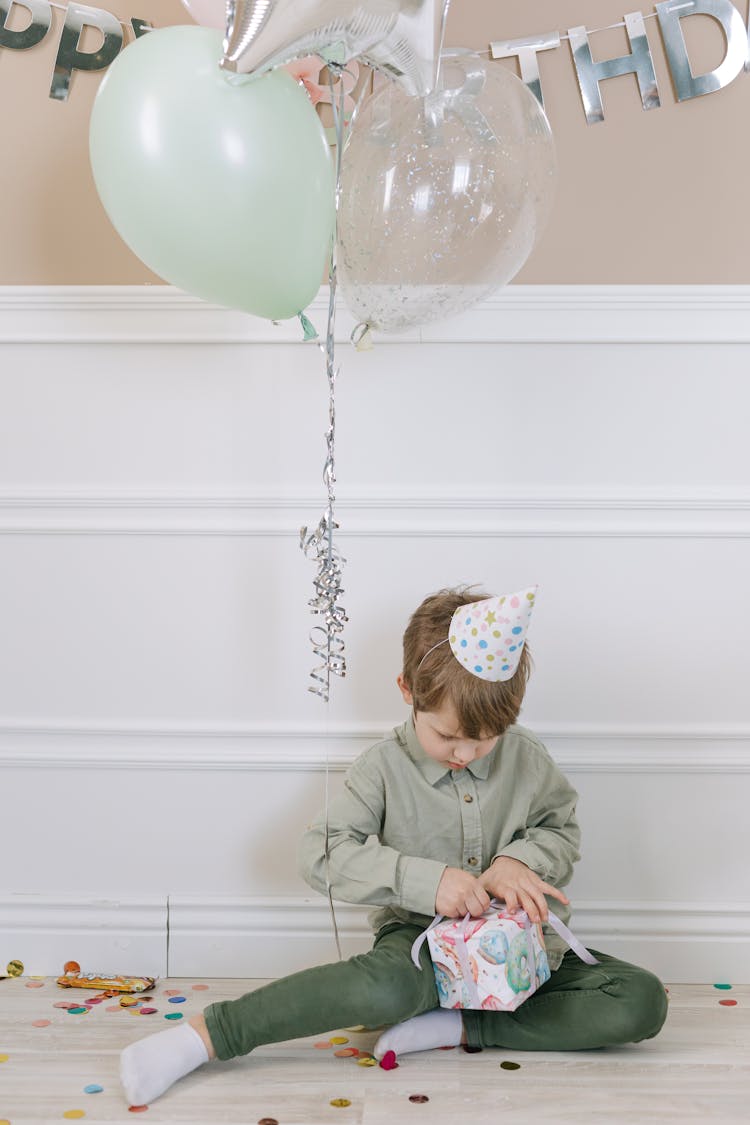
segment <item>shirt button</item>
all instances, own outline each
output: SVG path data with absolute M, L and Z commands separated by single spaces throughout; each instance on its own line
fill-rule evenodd
M 467 861 L 469 865 L 474 866 L 478 865 L 478 861 L 477 857 L 470 857 Z
M 468 794 L 464 794 L 463 799 L 465 802 L 469 803 L 473 802 L 473 796 L 467 793 Z

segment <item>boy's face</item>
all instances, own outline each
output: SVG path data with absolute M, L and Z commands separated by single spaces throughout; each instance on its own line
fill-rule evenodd
M 415 711 L 414 716 L 415 731 L 420 745 L 427 755 L 453 769 L 462 769 L 472 762 L 489 754 L 497 742 L 499 735 L 490 733 L 483 734 L 479 740 L 466 738 L 461 731 L 459 721 L 454 706 L 447 700 L 440 708 L 433 712 Z M 413 706 L 413 697 L 400 675 L 397 682 L 405 701 L 409 706 Z

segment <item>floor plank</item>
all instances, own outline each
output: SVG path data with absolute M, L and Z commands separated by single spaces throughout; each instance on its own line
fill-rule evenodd
M 150 1122 L 255 1123 L 271 1117 L 283 1125 L 397 1125 L 429 1121 L 430 1125 L 459 1125 L 470 1114 L 473 1125 L 494 1125 L 504 1112 L 525 1123 L 550 1122 L 636 1123 L 702 1121 L 737 1123 L 750 1120 L 750 985 L 719 992 L 710 985 L 669 985 L 670 1015 L 657 1039 L 619 1049 L 566 1053 L 429 1051 L 403 1057 L 396 1071 L 365 1067 L 312 1046 L 321 1036 L 262 1047 L 246 1058 L 199 1069 L 150 1106 L 142 1119 Z M 133 1015 L 126 1009 L 108 1011 L 117 1001 L 105 1001 L 84 1015 L 70 1015 L 53 1003 L 91 996 L 85 991 L 62 990 L 49 978 L 36 988 L 25 978 L 0 980 L 0 1060 L 0 1121 L 29 1125 L 65 1120 L 65 1111 L 83 1110 L 87 1124 L 140 1120 L 129 1112 L 117 1078 L 119 1052 L 127 1043 L 166 1026 L 164 1014 L 179 1010 L 186 1017 L 213 1001 L 235 997 L 266 982 L 241 980 L 162 980 L 154 991 L 154 1016 Z M 378 1033 L 332 1028 L 364 1052 L 372 1048 Z M 164 990 L 178 988 L 188 999 L 182 1006 L 170 1005 Z M 100 1094 L 84 1094 L 84 1087 L 95 1082 L 104 1088 Z M 520 1070 L 501 1069 L 503 1059 L 520 1062 Z M 410 1102 L 412 1094 L 427 1095 L 429 1102 Z M 333 1099 L 347 1099 L 349 1106 L 331 1106 Z M 194 983 L 208 983 L 208 990 L 193 991 Z M 47 1027 L 33 1027 L 38 1018 L 51 1021 Z M 721 999 L 737 1000 L 736 1006 L 720 1005 Z

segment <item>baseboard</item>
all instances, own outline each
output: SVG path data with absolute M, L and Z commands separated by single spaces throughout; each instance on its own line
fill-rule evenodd
M 10 960 L 20 960 L 27 975 L 57 976 L 62 974 L 64 965 L 69 960 L 77 961 L 84 972 L 163 976 L 167 974 L 167 947 L 168 925 L 167 901 L 163 896 L 121 897 L 107 899 L 69 895 L 21 893 L 0 897 L 0 973 Z
M 272 978 L 338 959 L 329 908 L 323 897 L 283 897 L 119 896 L 110 900 L 46 894 L 15 894 L 0 898 L 0 969 L 15 958 L 23 963 L 27 974 L 58 976 L 67 960 L 77 960 L 84 970 L 179 977 Z M 649 968 L 668 983 L 750 983 L 750 903 L 582 902 L 576 906 L 571 928 L 588 946 Z M 366 951 L 372 943 L 366 908 L 337 903 L 336 915 L 344 957 Z
M 329 908 L 325 899 L 203 899 L 175 895 L 170 900 L 170 973 L 175 976 L 273 977 L 337 959 Z M 620 902 L 579 904 L 572 919 L 573 930 L 587 945 L 648 968 L 668 983 L 707 983 L 718 981 L 750 983 L 750 904 L 660 903 Z M 366 909 L 338 903 L 335 908 L 344 957 L 365 951 L 372 945 Z

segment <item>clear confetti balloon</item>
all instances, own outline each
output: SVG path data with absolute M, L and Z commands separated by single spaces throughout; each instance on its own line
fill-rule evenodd
M 528 259 L 551 211 L 556 174 L 553 137 L 542 108 L 524 84 L 505 67 L 464 51 L 443 56 L 439 87 L 425 98 L 411 97 L 392 82 L 365 102 L 354 122 L 343 161 L 339 223 L 338 267 L 340 284 L 348 308 L 360 322 L 383 332 L 396 332 L 461 313 L 509 281 Z

